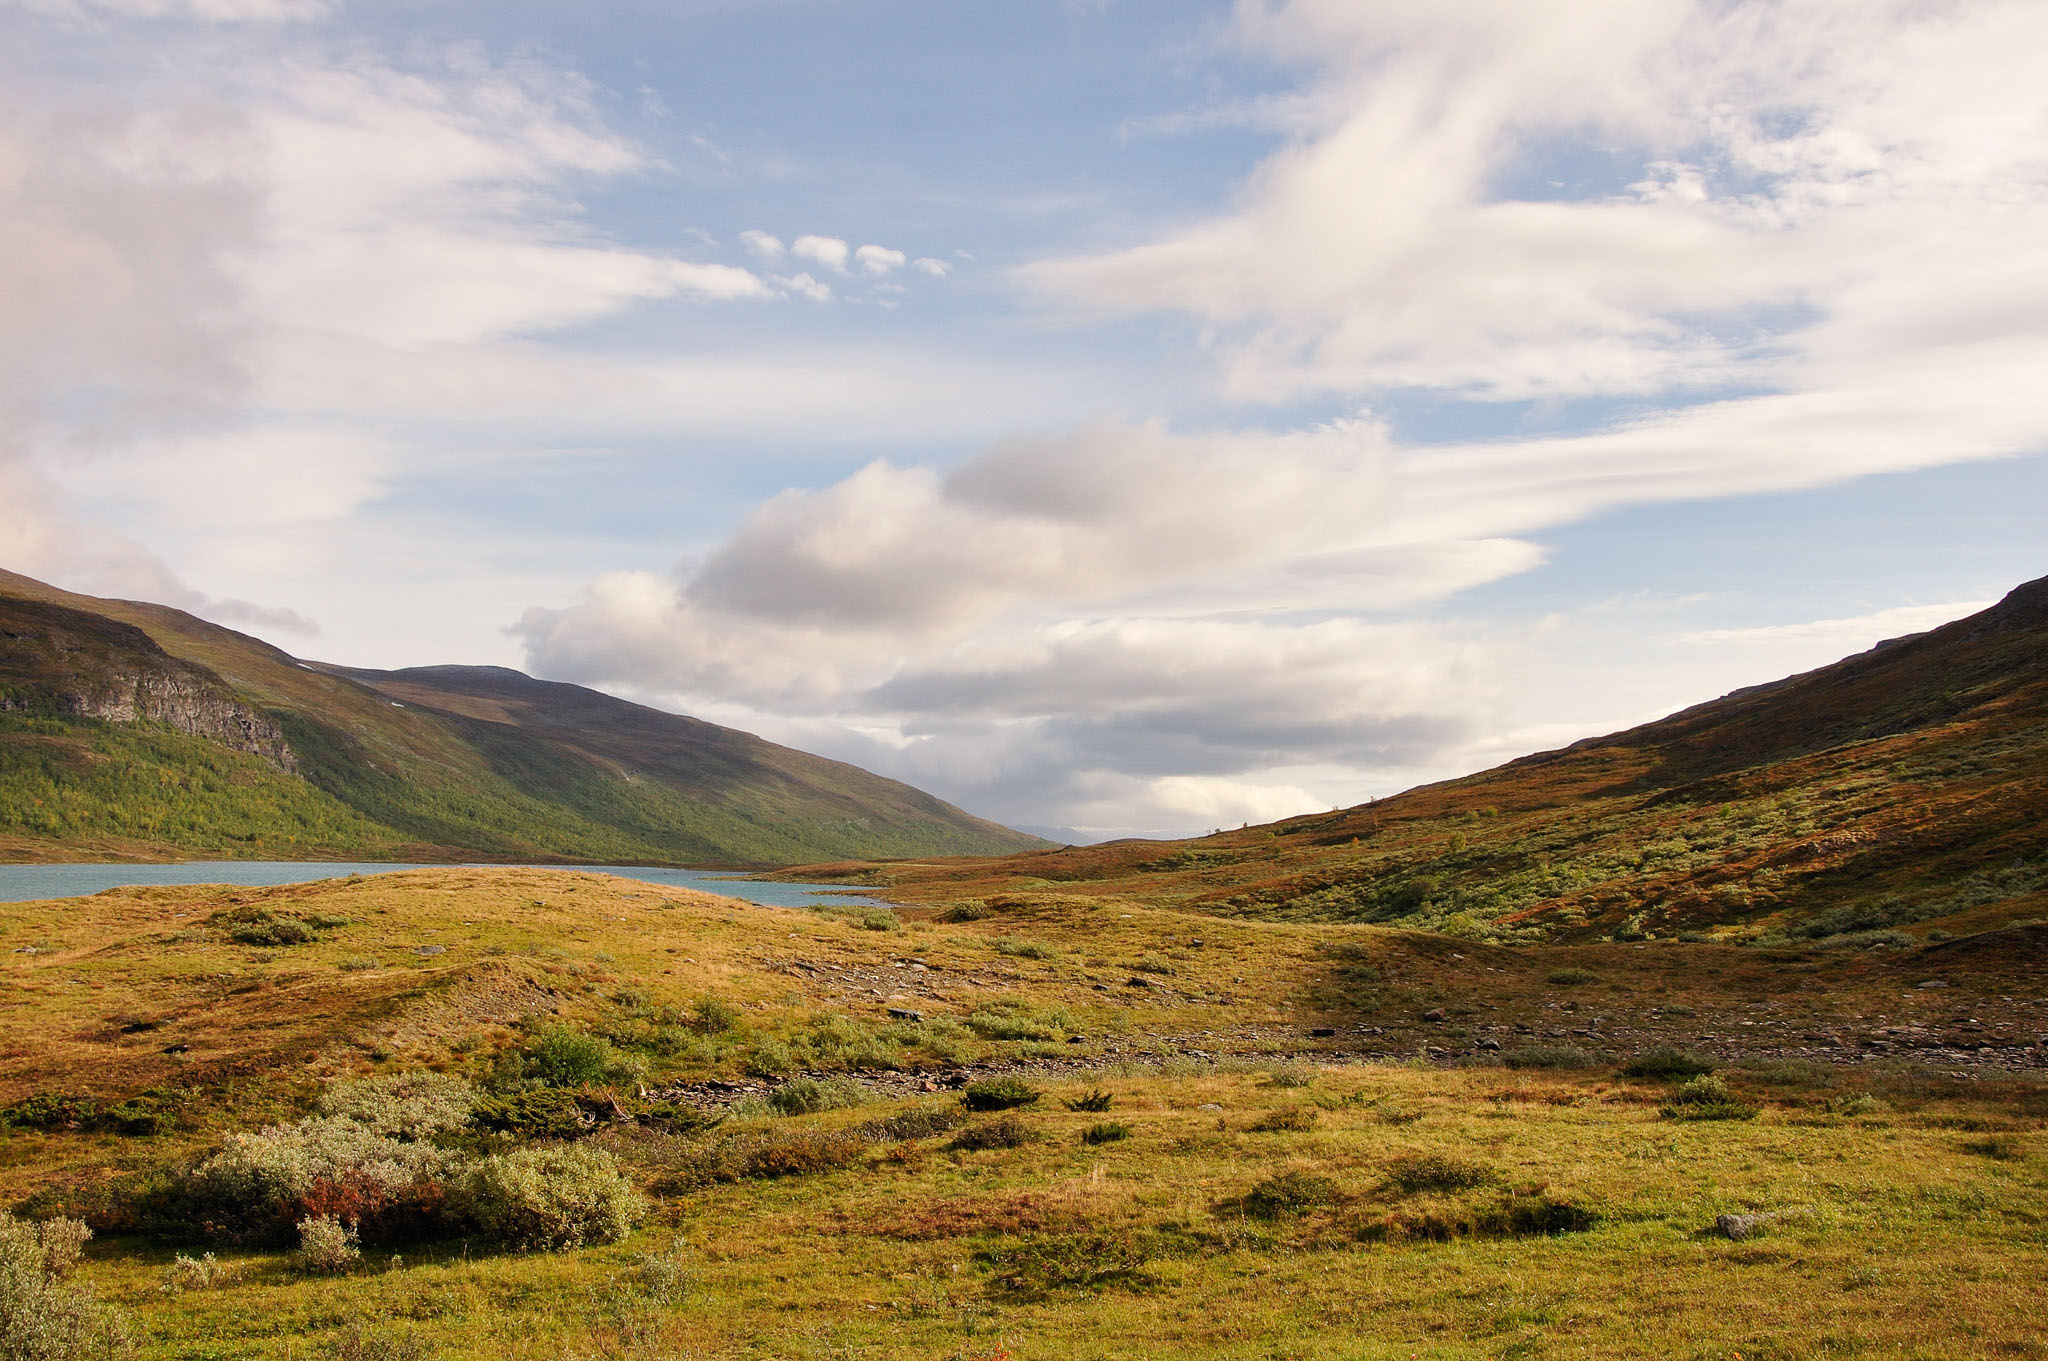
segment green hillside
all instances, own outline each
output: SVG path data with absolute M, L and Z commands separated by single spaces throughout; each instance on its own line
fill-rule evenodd
M 1799 676 L 1745 690 L 1654 723 L 1353 808 L 1179 842 L 1129 841 L 975 862 L 829 867 L 821 872 L 884 888 L 904 901 L 943 903 L 1001 894 L 1052 892 L 1267 919 L 1390 923 L 1505 941 L 1645 938 L 1703 933 L 1729 939 L 1900 945 L 2048 915 L 2048 579 L 2020 587 L 1989 611 Z
M 1041 844 L 897 782 L 725 728 L 499 669 L 448 667 L 379 674 L 305 663 L 259 641 L 163 606 L 79 597 L 14 574 L 0 573 L 0 856 L 22 860 L 211 855 L 250 858 L 484 859 L 766 865 L 821 858 L 1003 853 Z

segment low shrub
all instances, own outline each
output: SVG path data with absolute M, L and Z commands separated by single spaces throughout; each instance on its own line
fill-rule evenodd
M 105 1102 L 89 1096 L 37 1093 L 0 1109 L 0 1127 L 115 1133 L 131 1137 L 148 1137 L 161 1132 L 170 1122 L 169 1101 L 163 1093 L 154 1091 L 118 1102 Z
M 775 1129 L 736 1132 L 709 1143 L 684 1148 L 670 1164 L 659 1190 L 678 1191 L 709 1184 L 820 1174 L 850 1166 L 863 1156 L 868 1142 L 857 1130 Z
M 972 901 L 954 906 L 940 915 L 939 920 L 947 923 L 960 924 L 984 920 L 994 915 L 996 910 L 979 901 Z
M 429 1071 L 419 1071 L 340 1082 L 324 1091 L 317 1106 L 323 1115 L 349 1120 L 380 1135 L 408 1141 L 422 1141 L 459 1128 L 468 1120 L 477 1096 L 473 1087 L 461 1077 Z
M 238 943 L 263 947 L 282 947 L 318 942 L 323 932 L 349 925 L 348 918 L 276 910 L 262 905 L 245 905 L 213 913 L 208 922 L 225 930 L 230 939 Z
M 2026 1148 L 2024 1143 L 2010 1136 L 1995 1135 L 1966 1141 L 1962 1145 L 1963 1152 L 2000 1161 L 2013 1161 L 2025 1158 Z
M 1736 1100 L 1723 1079 L 1713 1075 L 1701 1074 L 1693 1077 L 1676 1088 L 1660 1108 L 1660 1114 L 1665 1118 L 1687 1120 L 1745 1120 L 1753 1118 L 1759 1113 L 1758 1107 Z
M 1579 967 L 1566 967 L 1550 971 L 1544 978 L 1547 983 L 1562 986 L 1578 986 L 1602 982 L 1602 976 L 1590 970 Z
M 1358 1236 L 1365 1241 L 1396 1243 L 1408 1241 L 1446 1242 L 1458 1238 L 1509 1238 L 1551 1236 L 1588 1230 L 1598 1225 L 1599 1215 L 1590 1209 L 1536 1187 L 1511 1192 L 1494 1203 L 1470 1210 L 1436 1208 L 1399 1210 L 1373 1215 L 1358 1225 Z
M 1499 1175 L 1491 1168 L 1478 1162 L 1443 1153 L 1425 1153 L 1400 1156 L 1387 1166 L 1386 1177 L 1387 1184 L 1406 1193 L 1429 1191 L 1454 1191 L 1495 1184 Z
M 611 1153 L 581 1145 L 524 1148 L 482 1159 L 469 1178 L 465 1193 L 467 1215 L 486 1233 L 502 1243 L 525 1249 L 556 1249 L 623 1240 L 646 1211 L 646 1204 L 626 1179 Z
M 1262 1085 L 1282 1089 L 1301 1089 L 1312 1085 L 1315 1075 L 1309 1070 L 1298 1065 L 1280 1064 L 1267 1069 Z
M 1173 976 L 1177 972 L 1175 966 L 1166 958 L 1155 953 L 1147 953 L 1131 964 L 1130 968 L 1133 972 L 1164 976 Z
M 484 1097 L 476 1101 L 469 1114 L 469 1121 L 479 1129 L 512 1134 L 520 1138 L 569 1140 L 593 1132 L 597 1125 L 597 1118 L 572 1091 L 561 1088 L 542 1088 L 498 1097 Z
M 829 1079 L 797 1078 L 780 1085 L 768 1094 L 765 1102 L 777 1115 L 794 1116 L 860 1105 L 869 1099 L 869 1092 L 857 1083 L 843 1079 Z
M 66 1218 L 32 1223 L 0 1210 L 0 1355 L 11 1361 L 69 1361 L 73 1358 L 117 1356 L 127 1349 L 127 1328 L 123 1316 L 98 1303 L 89 1289 L 72 1284 L 67 1278 L 91 1232 L 83 1223 Z
M 1659 1046 L 1643 1052 L 1625 1063 L 1620 1070 L 1623 1076 L 1664 1080 L 1699 1076 L 1713 1073 L 1718 1061 L 1709 1056 L 1668 1046 Z
M 1071 1018 L 1062 1006 L 1037 1010 L 1025 1005 L 997 1003 L 982 1006 L 965 1019 L 966 1026 L 981 1038 L 998 1041 L 1051 1041 L 1061 1039 L 1071 1027 Z
M 1502 1062 L 1507 1068 L 1521 1070 L 1581 1070 L 1595 1067 L 1600 1061 L 1596 1055 L 1580 1047 L 1568 1045 L 1531 1045 L 1502 1053 Z
M 298 1245 L 293 1261 L 303 1271 L 314 1274 L 339 1275 L 351 1269 L 360 1258 L 359 1237 L 355 1228 L 328 1214 L 303 1218 L 297 1225 Z
M 989 1248 L 977 1254 L 977 1260 L 992 1272 L 992 1285 L 1000 1292 L 1029 1299 L 1060 1290 L 1096 1290 L 1112 1286 L 1135 1287 L 1148 1283 L 1147 1268 L 1153 1256 L 1149 1243 L 1133 1232 L 1048 1235 L 1035 1237 L 1016 1244 Z
M 225 1284 L 233 1278 L 234 1273 L 228 1265 L 219 1261 L 212 1252 L 207 1252 L 196 1258 L 180 1253 L 175 1256 L 173 1262 L 165 1268 L 158 1288 L 161 1294 L 175 1296 L 194 1290 L 215 1289 Z
M 1869 1093 L 1829 1099 L 1822 1104 L 1824 1114 L 1849 1118 L 1887 1113 L 1892 1109 L 1889 1103 Z
M 1319 1115 L 1314 1109 L 1304 1106 L 1293 1106 L 1272 1111 L 1251 1123 L 1248 1127 L 1253 1132 L 1302 1132 L 1314 1129 L 1318 1123 Z
M 1111 1109 L 1113 1097 L 1102 1089 L 1094 1089 L 1081 1097 L 1066 1100 L 1062 1103 L 1068 1111 L 1086 1113 L 1103 1113 Z
M 899 1141 L 928 1137 L 948 1132 L 960 1125 L 966 1116 L 956 1107 L 952 1106 L 925 1105 L 915 1107 L 861 1126 L 861 1133 L 872 1140 Z
M 287 1242 L 301 1219 L 326 1215 L 355 1224 L 366 1241 L 389 1242 L 434 1236 L 443 1229 L 450 1209 L 451 1183 L 460 1173 L 458 1155 L 425 1143 L 400 1141 L 346 1119 L 326 1117 L 229 1136 L 218 1151 L 167 1187 L 166 1222 L 181 1219 L 205 1238 L 243 1242 Z
M 1082 1143 L 1089 1145 L 1097 1145 L 1124 1140 L 1132 1134 L 1131 1127 L 1120 1122 L 1102 1122 L 1091 1126 L 1082 1133 Z
M 961 1130 L 946 1144 L 949 1149 L 959 1151 L 975 1151 L 1016 1148 L 1035 1140 L 1038 1135 L 1016 1115 L 1005 1115 Z
M 970 1111 L 993 1111 L 1013 1109 L 1037 1103 L 1044 1096 L 1040 1090 L 1023 1079 L 1015 1076 L 1003 1076 L 971 1083 L 962 1092 L 962 1104 Z
M 1337 1184 L 1328 1177 L 1299 1170 L 1289 1170 L 1264 1179 L 1228 1206 L 1250 1217 L 1268 1219 L 1297 1215 L 1335 1205 L 1340 1198 Z
M 523 1075 L 549 1086 L 572 1087 L 603 1083 L 621 1064 L 621 1056 L 603 1039 L 561 1024 L 553 1024 L 536 1031 L 521 1053 Z
M 706 997 L 699 1000 L 691 1011 L 690 1027 L 704 1035 L 721 1035 L 740 1029 L 744 1021 L 744 1014 L 737 1006 L 716 997 Z
M 695 1273 L 691 1266 L 685 1240 L 678 1236 L 664 1249 L 654 1252 L 636 1254 L 633 1259 L 632 1278 L 634 1284 L 645 1298 L 662 1307 L 674 1307 L 682 1303 L 695 1287 Z

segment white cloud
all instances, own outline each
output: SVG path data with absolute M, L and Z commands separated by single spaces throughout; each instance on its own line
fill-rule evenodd
M 867 244 L 859 247 L 854 253 L 854 261 L 864 273 L 876 276 L 885 276 L 904 266 L 908 258 L 904 252 L 872 244 Z
M 333 14 L 338 6 L 331 0 L 0 0 L 0 8 L 14 8 L 40 17 L 76 22 L 104 19 L 186 20 L 212 24 L 297 22 L 323 19 Z
M 840 239 L 816 235 L 804 235 L 796 238 L 791 247 L 792 254 L 838 272 L 845 273 L 849 254 L 848 242 Z
M 829 301 L 833 296 L 831 287 L 806 271 L 792 276 L 771 276 L 774 284 L 790 292 L 817 302 Z
M 1709 391 L 1741 384 L 1812 390 L 1879 349 L 1902 355 L 1992 328 L 2037 333 L 2048 312 L 2048 193 L 2042 175 L 2048 128 L 2031 57 L 2048 39 L 2048 11 L 2024 2 L 1929 7 L 1898 0 L 1846 8 L 1819 0 L 1725 6 L 1601 0 L 1560 11 L 1488 0 L 1457 3 L 1245 2 L 1237 12 L 1244 42 L 1314 70 L 1317 118 L 1246 181 L 1235 210 L 1125 250 L 1046 261 L 1021 273 L 1028 286 L 1079 308 L 1188 313 L 1215 337 L 1232 392 L 1254 400 L 1415 388 L 1491 399 Z M 1509 177 L 1535 153 L 1590 185 L 1559 196 Z
M 1928 630 L 1988 608 L 1994 601 L 1982 600 L 1930 605 L 1901 606 L 1857 616 L 1772 625 L 1694 630 L 1679 635 L 1682 643 L 1709 646 L 1757 643 L 1818 643 L 1831 650 L 1845 652 Z
M 912 267 L 918 271 L 934 278 L 944 278 L 952 272 L 952 266 L 941 260 L 928 257 L 920 257 L 913 262 Z
M 1169 776 L 1151 780 L 1149 791 L 1154 802 L 1165 812 L 1193 822 L 1227 828 L 1244 822 L 1265 823 L 1320 810 L 1328 805 L 1315 794 L 1295 786 L 1261 784 L 1219 777 Z
M 747 249 L 764 260 L 772 263 L 781 259 L 786 253 L 786 246 L 778 237 L 757 229 L 747 229 L 740 234 L 740 240 Z

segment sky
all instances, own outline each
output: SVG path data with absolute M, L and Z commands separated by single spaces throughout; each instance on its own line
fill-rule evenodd
M 586 0 L 0 0 L 0 565 L 83 592 L 169 602 L 309 657 L 363 666 L 503 664 L 728 724 L 911 781 L 982 815 L 1067 840 L 1192 833 L 1353 803 L 1639 722 L 1968 614 L 2048 569 L 2048 6 L 1939 0 L 1014 0 Z

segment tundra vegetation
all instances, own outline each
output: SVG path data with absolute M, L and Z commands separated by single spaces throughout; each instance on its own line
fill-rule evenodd
M 573 871 L 445 869 L 269 889 L 129 889 L 9 910 L 0 1031 L 0 1356 L 475 1358 L 1000 1357 L 2005 1357 L 2048 1353 L 2037 1301 L 2048 1258 L 2048 1097 L 2039 1045 L 2048 931 L 2017 925 L 1950 943 L 1872 952 L 1670 941 L 1514 948 L 1366 925 L 1204 920 L 1139 904 L 1050 894 L 906 911 L 887 933 L 842 914 L 771 909 Z

